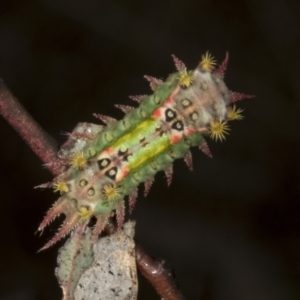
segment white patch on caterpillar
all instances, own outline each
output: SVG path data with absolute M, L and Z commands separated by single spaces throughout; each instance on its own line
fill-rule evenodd
M 214 120 L 218 120 L 222 121 L 226 119 L 227 115 L 227 105 L 229 102 L 229 91 L 223 81 L 219 76 L 209 72 L 203 72 L 197 69 L 193 73 L 193 83 L 189 88 L 180 90 L 176 97 L 177 108 L 180 112 L 180 114 L 185 116 L 185 121 L 191 125 L 196 129 L 200 131 Z M 188 120 L 192 115 L 195 118 Z M 198 114 L 196 119 L 194 112 Z M 192 120 L 193 124 L 190 124 Z

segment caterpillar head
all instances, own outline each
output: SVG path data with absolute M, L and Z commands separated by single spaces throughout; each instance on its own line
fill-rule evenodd
M 245 98 L 251 98 L 254 96 L 232 92 L 228 89 L 223 79 L 227 66 L 229 57 L 228 53 L 220 66 L 215 70 L 216 63 L 213 57 L 207 51 L 202 57 L 201 61 L 195 70 L 187 71 L 183 63 L 173 56 L 177 68 L 179 72 L 178 82 L 180 89 L 176 96 L 176 109 L 183 116 L 184 122 L 188 127 L 187 131 L 193 131 L 209 134 L 214 140 L 224 140 L 229 130 L 228 121 L 242 119 L 241 113 L 242 109 L 236 109 L 235 105 L 230 105 L 234 102 Z

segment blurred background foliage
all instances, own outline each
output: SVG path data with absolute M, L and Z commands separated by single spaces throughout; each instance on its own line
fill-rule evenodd
M 208 141 L 214 160 L 193 149 L 194 172 L 190 172 L 182 161 L 175 162 L 173 183 L 168 189 L 163 174 L 157 175 L 156 182 L 145 200 L 142 196 L 142 189 L 132 218 L 137 220 L 137 239 L 152 255 L 163 258 L 174 268 L 178 284 L 187 299 L 215 300 L 260 300 L 299 299 L 300 263 L 300 174 L 299 166 L 300 126 L 300 54 L 300 8 L 299 1 L 243 0 L 155 0 L 149 1 L 127 0 L 8 0 L 0 2 L 0 75 L 15 95 L 47 132 L 61 144 L 66 139 L 61 133 L 71 131 L 79 121 L 98 122 L 91 116 L 95 111 L 121 119 L 122 113 L 112 106 L 117 103 L 131 105 L 128 95 L 152 93 L 142 75 L 147 74 L 164 79 L 174 69 L 170 54 L 175 54 L 191 68 L 195 67 L 203 53 L 209 49 L 220 63 L 228 50 L 231 58 L 225 80 L 231 90 L 257 95 L 255 99 L 245 100 L 238 105 L 244 110 L 245 120 L 232 123 L 232 132 L 225 143 Z M 0 300 L 60 299 L 61 293 L 54 275 L 58 245 L 42 253 L 35 253 L 54 234 L 59 222 L 54 222 L 42 236 L 33 235 L 46 211 L 57 197 L 52 191 L 36 191 L 33 187 L 51 180 L 51 176 L 27 146 L 5 122 L 0 118 L 1 151 L 0 162 L 1 216 L 0 221 Z M 141 278 L 139 299 L 159 299 L 150 286 Z

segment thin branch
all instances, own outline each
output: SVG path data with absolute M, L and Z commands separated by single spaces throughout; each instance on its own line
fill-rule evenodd
M 0 79 L 0 113 L 3 117 L 17 132 L 29 146 L 37 155 L 45 165 L 48 170 L 54 175 L 60 175 L 64 170 L 63 165 L 56 155 L 57 151 L 57 145 L 54 141 L 31 116 L 15 97 L 12 94 L 1 78 Z M 158 262 L 151 258 L 138 244 L 136 247 L 136 260 L 138 268 L 143 275 L 152 285 L 160 296 L 165 300 L 180 300 L 184 299 L 176 285 L 173 277 L 171 273 L 165 269 L 163 263 Z M 116 229 L 116 225 L 110 222 L 107 226 L 105 230 L 108 233 L 113 233 Z
M 35 153 L 46 166 L 49 171 L 54 175 L 58 175 L 62 173 L 64 169 L 62 165 L 59 161 L 56 156 L 57 150 L 57 145 L 54 141 L 40 126 L 31 116 L 16 98 L 12 94 L 1 78 L 0 79 L 0 113 L 3 117 L 17 132 Z
M 137 265 L 139 270 L 142 274 L 152 285 L 155 289 L 159 296 L 160 296 L 165 300 L 183 300 L 184 298 L 177 286 L 174 279 L 173 273 L 165 268 L 164 263 L 154 259 L 145 252 L 140 245 L 136 245 L 136 257 Z

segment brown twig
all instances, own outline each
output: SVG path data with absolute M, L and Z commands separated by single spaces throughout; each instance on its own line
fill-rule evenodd
M 54 175 L 58 175 L 62 173 L 64 169 L 62 165 L 59 161 L 56 156 L 57 150 L 57 146 L 53 139 L 49 136 L 31 116 L 16 98 L 12 94 L 1 78 L 0 79 L 0 113 L 3 117 L 17 132 L 35 153 L 46 166 L 49 171 Z
M 20 103 L 12 94 L 1 78 L 0 79 L 0 113 L 3 117 L 17 132 L 41 160 L 52 174 L 57 176 L 64 171 L 63 165 L 56 156 L 57 150 L 57 146 L 54 141 L 30 115 Z M 160 296 L 165 300 L 180 300 L 184 299 L 177 287 L 171 273 L 164 268 L 163 263 L 158 262 L 151 258 L 138 244 L 136 247 L 136 259 L 138 268 L 143 275 L 152 285 Z M 115 231 L 115 226 L 110 223 L 107 227 L 106 232 L 111 232 Z
M 145 252 L 140 245 L 136 245 L 136 257 L 137 265 L 139 270 L 142 274 L 152 285 L 155 289 L 159 296 L 160 296 L 165 300 L 183 300 L 184 298 L 177 286 L 174 279 L 172 272 L 167 270 L 164 265 L 164 262 L 161 262 L 154 259 Z

